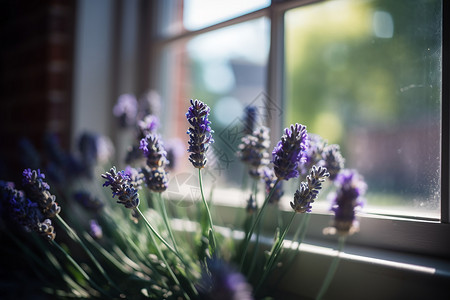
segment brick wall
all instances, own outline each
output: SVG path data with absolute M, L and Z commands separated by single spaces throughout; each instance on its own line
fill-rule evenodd
M 0 14 L 0 89 L 1 108 L 0 113 L 0 179 L 11 179 L 21 173 L 20 155 L 17 144 L 20 138 L 27 137 L 40 151 L 45 133 L 54 133 L 59 137 L 63 147 L 68 147 L 71 121 L 72 67 L 73 57 L 74 25 L 75 0 L 49 0 L 45 1 L 29 0 L 7 0 L 2 2 L 2 8 Z

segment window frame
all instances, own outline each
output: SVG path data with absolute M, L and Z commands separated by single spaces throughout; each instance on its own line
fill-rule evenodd
M 379 249 L 386 249 L 396 251 L 443 258 L 450 258 L 450 252 L 446 251 L 450 246 L 450 241 L 448 237 L 450 233 L 450 189 L 449 185 L 450 179 L 450 94 L 449 85 L 450 81 L 449 66 L 450 57 L 448 52 L 450 39 L 449 28 L 449 9 L 450 5 L 448 1 L 442 1 L 443 14 L 442 33 L 442 69 L 441 132 L 441 217 L 439 221 L 428 220 L 424 218 L 405 218 L 393 216 L 370 214 L 360 214 L 361 232 L 348 239 L 349 244 L 364 246 Z M 155 23 L 151 24 L 151 37 L 148 46 L 150 56 L 144 76 L 152 88 L 158 86 L 159 55 L 166 45 L 187 41 L 195 36 L 261 17 L 267 17 L 270 21 L 270 46 L 268 62 L 268 73 L 266 85 L 268 96 L 275 101 L 280 107 L 284 107 L 284 66 L 284 14 L 287 10 L 311 4 L 322 2 L 322 0 L 273 0 L 269 6 L 195 31 L 182 31 L 174 36 L 162 37 L 157 35 L 155 29 L 157 27 Z M 330 214 L 324 213 L 313 212 L 307 237 L 313 240 L 322 241 L 336 241 L 335 237 L 322 235 L 322 229 L 328 225 L 330 218 Z M 234 223 L 235 207 L 218 203 L 218 208 L 230 212 L 228 220 Z M 145 12 L 147 18 L 158 16 L 158 10 L 157 3 L 152 3 Z M 282 132 L 282 124 L 273 119 L 269 125 L 272 132 Z M 279 137 L 272 135 L 272 141 L 274 144 Z M 273 232 L 273 228 L 267 228 L 269 232 Z

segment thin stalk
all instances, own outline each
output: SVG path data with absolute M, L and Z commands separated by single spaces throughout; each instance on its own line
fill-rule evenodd
M 211 215 L 208 204 L 205 199 L 203 190 L 202 181 L 201 170 L 199 167 L 198 171 L 199 179 L 199 185 L 201 193 L 203 203 L 205 207 L 207 212 L 208 220 L 212 235 L 213 240 L 212 251 L 213 253 L 211 254 L 215 254 L 217 245 L 216 237 L 213 223 Z
M 338 253 L 334 257 L 327 274 L 323 282 L 318 294 L 316 298 L 316 300 L 318 300 L 322 299 L 326 292 L 334 276 L 338 266 L 340 259 L 340 254 L 343 249 L 345 243 L 346 237 L 347 236 L 340 236 L 339 239 L 338 249 Z
M 174 237 L 172 229 L 170 225 L 170 223 L 164 201 L 161 193 L 157 193 L 159 194 L 159 200 L 160 206 L 162 213 L 164 222 L 166 226 L 173 244 L 174 250 L 178 253 L 178 257 L 181 261 L 189 273 L 191 270 L 188 266 L 187 262 L 184 259 L 179 251 L 176 241 Z M 192 290 L 196 295 L 196 288 L 195 288 L 190 280 L 188 280 Z
M 161 249 L 155 239 L 154 235 L 156 235 L 166 246 L 170 247 L 171 251 L 178 256 L 178 255 L 174 249 L 157 233 L 142 213 L 138 207 L 136 208 L 141 215 L 147 225 L 147 227 L 149 230 L 149 235 L 152 241 L 153 246 L 154 245 L 159 256 L 161 258 L 165 265 L 167 270 L 174 281 L 181 289 L 181 285 L 178 279 L 171 268 Z M 191 299 L 190 298 L 185 291 L 183 291 L 184 295 L 187 299 Z
M 248 273 L 248 278 L 251 278 L 256 263 L 258 247 L 259 247 L 259 240 L 261 228 L 261 223 L 262 225 L 261 221 L 258 225 L 257 231 L 256 234 L 256 239 L 254 249 L 255 249 L 250 266 Z M 253 189 L 252 191 L 255 203 L 257 203 L 257 195 L 258 179 L 255 178 L 253 182 Z M 261 217 L 264 218 L 264 216 Z
M 163 244 L 181 260 L 182 260 L 182 258 L 176 250 L 161 236 L 149 222 L 145 216 L 139 208 L 140 207 L 136 207 L 136 209 L 139 213 L 143 219 L 147 226 L 150 230 Z
M 120 262 L 110 253 L 104 248 L 87 233 L 85 233 L 84 238 L 92 245 L 96 248 L 98 252 L 99 252 L 110 262 L 119 270 L 125 274 L 127 274 L 131 273 L 131 271 L 126 269 L 124 265 Z
M 171 228 L 164 201 L 161 193 L 158 193 L 158 198 L 161 210 L 162 216 L 163 216 L 163 220 L 168 231 L 174 248 L 177 253 L 179 253 L 178 247 L 173 234 L 172 228 Z
M 93 281 L 90 277 L 81 267 L 72 257 L 71 255 L 67 253 L 65 249 L 64 249 L 57 243 L 53 240 L 49 241 L 64 254 L 64 255 L 73 265 L 80 273 L 84 278 L 92 284 L 92 286 L 107 297 L 111 297 L 98 285 Z
M 185 266 L 185 267 L 189 267 L 188 266 L 182 256 L 171 246 L 167 242 L 154 228 L 149 222 L 139 208 L 137 206 L 137 210 L 143 219 L 147 226 L 150 232 L 150 236 L 152 240 L 152 242 L 155 246 L 158 253 L 165 264 L 170 274 L 176 283 L 181 287 L 181 286 L 177 278 L 170 267 L 158 244 L 157 244 L 155 239 L 153 236 L 153 234 L 172 252 L 176 255 Z M 197 290 L 190 284 L 193 293 L 197 295 Z M 187 299 L 191 299 L 190 298 L 185 291 L 183 291 Z
M 258 225 L 258 226 L 256 234 L 256 238 L 254 248 L 255 249 L 254 252 L 248 273 L 248 278 L 251 278 L 253 272 L 256 264 L 256 261 L 258 257 L 257 252 L 258 254 L 259 242 L 260 238 L 261 224 L 262 224 L 261 221 Z
M 291 217 L 280 238 L 278 239 L 277 244 L 271 254 L 264 267 L 264 272 L 260 279 L 260 280 L 255 290 L 255 295 L 256 295 L 259 289 L 264 282 L 267 277 L 272 269 L 275 263 L 282 248 L 282 245 L 284 241 L 286 235 L 289 230 L 292 223 L 297 213 L 294 210 Z
M 307 230 L 311 214 L 307 213 L 303 217 L 300 223 L 288 248 L 291 248 L 294 242 L 294 241 L 298 240 L 298 243 L 295 251 L 293 255 L 290 256 L 288 262 L 283 265 L 287 266 L 284 269 L 276 282 L 276 285 L 285 277 L 288 272 L 287 272 L 292 265 L 292 263 L 299 253 L 299 249 L 305 237 Z M 299 237 L 300 234 L 300 239 Z
M 80 244 L 100 272 L 108 282 L 109 284 L 115 288 L 118 292 L 122 293 L 122 292 L 107 274 L 103 267 L 101 265 L 78 235 L 64 220 L 58 213 L 57 216 L 56 214 L 58 220 L 64 227 L 69 233 L 70 236 L 76 241 Z
M 278 178 L 274 185 L 269 194 L 266 198 L 261 208 L 258 212 L 257 216 L 254 223 L 253 223 L 251 228 L 245 239 L 244 244 L 244 250 L 241 259 L 240 266 L 239 270 L 242 271 L 244 263 L 248 248 L 251 237 L 252 236 L 256 226 L 259 222 L 261 218 L 262 214 L 262 213 L 267 205 L 269 199 L 270 199 L 274 192 L 276 187 L 280 180 L 279 178 Z

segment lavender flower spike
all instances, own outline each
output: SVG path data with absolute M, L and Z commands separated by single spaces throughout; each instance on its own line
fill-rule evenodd
M 0 181 L 0 201 L 8 207 L 11 214 L 10 215 L 14 221 L 21 225 L 27 232 L 33 231 L 37 232 L 43 236 L 48 240 L 54 240 L 56 234 L 50 220 L 45 218 L 38 205 L 38 204 L 28 199 L 23 191 L 17 190 L 14 188 L 14 184 L 10 183 L 5 183 Z
M 332 145 L 328 145 L 323 149 L 322 156 L 322 165 L 326 167 L 328 170 L 330 174 L 330 180 L 334 181 L 336 178 L 341 169 L 344 169 L 345 160 L 341 154 L 339 145 L 333 144 Z
M 239 146 L 238 155 L 243 162 L 249 166 L 249 174 L 254 178 L 259 178 L 263 177 L 263 168 L 269 164 L 269 154 L 267 150 L 270 143 L 269 130 L 266 126 L 261 126 L 252 133 L 245 136 L 241 139 L 241 143 Z
M 247 282 L 245 277 L 226 262 L 216 258 L 208 259 L 208 271 L 202 271 L 202 277 L 198 286 L 198 290 L 200 295 L 200 299 L 232 300 L 250 300 L 254 299 L 252 295 L 252 286 Z
M 144 180 L 146 184 L 149 189 L 155 192 L 159 192 L 160 193 L 165 191 L 168 187 L 168 180 L 166 171 L 162 167 L 154 168 L 150 168 L 147 166 L 143 168 L 142 167 L 141 172 L 143 175 Z
M 281 138 L 281 139 L 275 147 L 272 153 L 272 160 L 274 167 L 275 175 L 280 179 L 288 180 L 291 178 L 295 178 L 299 176 L 298 165 L 300 161 L 302 161 L 304 151 L 306 150 L 306 142 L 308 138 L 306 126 L 297 123 L 285 129 L 285 134 Z
M 165 169 L 166 165 L 168 161 L 166 157 L 167 153 L 164 149 L 163 145 L 159 138 L 153 134 L 149 134 L 141 140 L 140 144 L 140 148 L 143 152 L 147 159 L 147 166 L 142 168 L 141 172 L 147 185 L 149 189 L 155 192 L 164 192 L 168 186 L 168 182 L 167 173 Z
M 317 197 L 322 187 L 322 183 L 324 182 L 326 178 L 330 176 L 326 168 L 319 166 L 318 168 L 314 165 L 311 170 L 309 175 L 307 177 L 307 181 L 301 182 L 300 187 L 294 194 L 294 202 L 290 203 L 292 208 L 299 213 L 311 212 L 311 203 L 313 203 Z
M 127 208 L 134 208 L 138 207 L 139 203 L 138 193 L 137 191 L 130 182 L 130 179 L 128 175 L 126 175 L 124 171 L 117 172 L 115 167 L 112 167 L 109 172 L 101 175 L 106 180 L 103 186 L 110 186 L 113 193 L 113 197 L 117 195 L 119 200 L 116 202 L 122 204 Z
M 119 118 L 120 124 L 123 128 L 134 125 L 136 122 L 136 118 L 138 111 L 138 103 L 134 95 L 130 94 L 123 94 L 119 96 L 116 104 L 113 109 L 113 114 Z
M 139 148 L 142 150 L 144 155 L 147 159 L 147 165 L 151 168 L 155 168 L 164 167 L 168 162 L 166 158 L 167 154 L 158 136 L 154 134 L 148 134 L 145 138 L 141 139 Z
M 189 160 L 195 168 L 201 169 L 201 168 L 205 167 L 207 161 L 206 154 L 210 144 L 214 142 L 212 135 L 213 132 L 210 126 L 211 122 L 207 120 L 210 112 L 210 108 L 206 104 L 199 100 L 194 100 L 190 99 L 191 105 L 186 113 L 186 117 L 191 126 L 186 133 L 190 136 L 188 152 L 190 152 Z
M 333 233 L 336 232 L 341 235 L 348 235 L 358 231 L 358 224 L 355 218 L 355 208 L 363 205 L 362 196 L 366 193 L 367 186 L 362 177 L 357 171 L 345 169 L 340 172 L 336 178 L 335 183 L 338 187 L 338 189 L 334 198 L 331 210 L 335 213 L 334 222 L 334 227 L 332 230 L 328 229 L 329 233 Z
M 271 189 L 276 188 L 275 189 L 272 194 L 272 196 L 268 199 L 268 203 L 276 204 L 279 203 L 281 198 L 284 194 L 282 182 L 279 183 L 275 186 L 276 180 L 277 182 L 276 177 L 272 169 L 266 167 L 263 172 L 263 179 L 265 183 L 265 185 L 266 195 L 270 195 Z
M 23 172 L 23 177 L 22 184 L 26 194 L 33 202 L 37 203 L 41 211 L 45 218 L 52 218 L 61 212 L 61 208 L 56 202 L 56 197 L 50 193 L 50 186 L 44 181 L 45 177 L 44 173 L 41 173 L 39 169 L 37 170 L 25 169 Z

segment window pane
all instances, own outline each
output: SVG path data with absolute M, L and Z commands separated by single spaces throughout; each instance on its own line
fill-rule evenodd
M 177 41 L 166 47 L 163 51 L 164 55 L 161 66 L 159 90 L 166 104 L 163 113 L 165 124 L 161 127 L 166 131 L 162 134 L 167 138 L 179 137 L 187 147 L 188 136 L 186 132 L 189 124 L 184 116 L 190 104 L 188 99 L 198 99 L 204 101 L 211 109 L 210 119 L 214 135 L 215 143 L 210 147 L 208 164 L 204 170 L 206 179 L 214 181 L 216 188 L 220 181 L 225 181 L 227 188 L 240 184 L 242 180 L 242 167 L 235 155 L 239 141 L 240 143 L 244 107 L 248 105 L 259 101 L 265 90 L 265 84 L 267 73 L 267 63 L 269 44 L 269 33 L 270 25 L 267 18 L 257 19 L 200 35 L 186 42 Z M 186 176 L 197 172 L 188 161 L 186 153 L 182 160 L 182 165 L 176 172 L 172 172 L 171 177 Z
M 235 0 L 229 0 L 225 1 L 221 0 L 184 0 L 184 12 L 183 17 L 185 28 L 189 30 L 197 30 L 223 21 L 260 9 L 266 7 L 270 4 L 270 0 L 249 0 L 245 1 Z
M 427 0 L 375 0 L 371 1 L 334 1 L 297 8 L 289 11 L 285 14 L 286 54 L 286 125 L 297 121 L 308 126 L 308 131 L 322 136 L 330 143 L 340 144 L 348 168 L 355 168 L 363 174 L 369 186 L 366 210 L 385 213 L 440 218 L 440 166 L 441 40 L 442 14 L 441 1 Z

